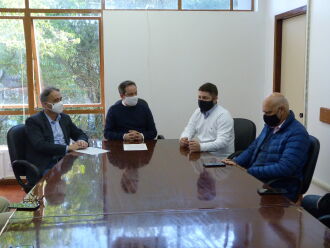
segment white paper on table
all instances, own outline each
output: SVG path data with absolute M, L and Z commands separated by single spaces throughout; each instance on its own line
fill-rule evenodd
M 124 151 L 135 151 L 148 150 L 146 144 L 144 143 L 140 144 L 126 144 L 122 145 L 124 146 Z
M 92 147 L 88 147 L 88 148 L 80 150 L 75 150 L 75 152 L 76 152 L 92 155 L 97 155 L 103 153 L 109 152 L 110 151 L 98 148 Z

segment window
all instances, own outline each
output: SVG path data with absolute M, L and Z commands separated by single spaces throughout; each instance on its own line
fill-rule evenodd
M 236 10 L 253 10 L 253 1 L 241 0 L 234 0 L 233 3 L 233 9 Z
M 88 9 L 100 9 L 101 7 L 101 0 L 69 0 L 71 1 L 65 0 L 29 0 L 30 4 L 30 8 L 37 9 Z
M 253 0 L 182 0 L 182 9 L 187 10 L 250 10 L 250 11 L 254 9 L 253 2 Z
M 199 9 L 204 10 L 202 9 L 209 10 L 215 10 L 219 9 L 224 10 L 230 10 L 230 0 L 182 0 L 182 8 L 185 9 Z
M 0 8 L 24 8 L 25 6 L 25 0 L 0 0 Z
M 86 131 L 91 138 L 101 138 L 103 133 L 104 109 L 102 45 L 101 0 L 80 0 L 64 1 L 54 0 L 50 1 L 46 0 L 41 1 L 29 0 L 29 4 L 32 9 L 24 9 L 24 1 L 0 0 L 0 29 L 2 33 L 0 39 L 0 145 L 6 144 L 6 133 L 12 126 L 23 123 L 27 117 L 37 112 L 42 108 L 39 99 L 42 88 L 49 86 L 58 87 L 61 91 L 65 108 L 65 112 L 69 113 L 77 126 Z
M 253 10 L 253 0 L 105 0 L 105 8 L 108 9 L 162 9 L 185 10 L 226 10 L 230 11 L 237 10 Z
M 106 0 L 106 8 L 109 9 L 177 9 L 178 7 L 178 0 Z
M 99 35 L 99 19 L 93 19 L 84 20 L 78 19 L 64 19 L 40 20 L 38 19 L 33 21 L 35 34 L 37 55 L 39 68 L 39 86 L 37 89 L 49 86 L 54 86 L 61 89 L 64 104 L 101 104 L 100 83 L 100 58 Z
M 0 28 L 1 32 L 0 41 L 0 108 L 14 108 L 18 106 L 22 107 L 27 104 L 27 89 L 26 66 L 26 53 L 24 33 L 23 20 L 17 19 L 0 19 Z

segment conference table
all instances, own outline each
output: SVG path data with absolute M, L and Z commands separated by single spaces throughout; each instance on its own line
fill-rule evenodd
M 203 163 L 219 161 L 229 154 L 207 153 L 191 153 L 186 149 L 180 148 L 177 140 L 146 140 L 147 151 L 124 151 L 122 141 L 104 141 L 101 146 L 109 152 L 97 155 L 89 155 L 76 152 L 67 154 L 53 169 L 49 171 L 31 191 L 28 196 L 40 199 L 41 205 L 39 209 L 33 212 L 16 211 L 9 221 L 0 237 L 0 247 L 161 247 L 195 248 L 211 247 L 330 247 L 330 231 L 305 211 L 281 195 L 260 196 L 256 191 L 264 184 L 248 174 L 240 166 L 229 166 L 217 168 L 204 168 Z

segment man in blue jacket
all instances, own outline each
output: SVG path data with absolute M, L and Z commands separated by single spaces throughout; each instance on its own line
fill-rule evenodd
M 110 140 L 138 141 L 148 140 L 156 138 L 157 132 L 152 114 L 149 108 L 147 103 L 143 100 L 137 97 L 137 88 L 135 83 L 131 81 L 125 81 L 120 84 L 118 88 L 121 99 L 122 100 L 117 102 L 109 108 L 106 118 L 106 122 L 104 131 L 104 135 L 105 139 Z
M 246 168 L 248 173 L 254 176 L 264 182 L 277 178 L 291 176 L 302 178 L 302 171 L 307 159 L 308 150 L 310 145 L 309 136 L 305 128 L 300 122 L 296 120 L 293 112 L 289 108 L 288 100 L 281 93 L 273 93 L 264 100 L 263 105 L 264 119 L 265 125 L 261 133 L 253 143 L 241 154 L 233 160 L 225 159 L 224 162 L 231 165 L 239 165 Z M 287 196 L 291 199 L 294 199 L 297 193 L 298 187 L 295 182 L 283 182 L 276 185 L 276 187 L 285 188 L 288 192 Z

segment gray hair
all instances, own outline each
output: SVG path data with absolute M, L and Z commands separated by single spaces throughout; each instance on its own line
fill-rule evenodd
M 120 95 L 126 94 L 125 93 L 126 86 L 127 87 L 132 85 L 136 86 L 135 82 L 128 80 L 126 81 L 125 81 L 119 84 L 118 89 Z
M 52 93 L 50 92 L 56 91 L 60 92 L 61 91 L 57 88 L 53 87 L 47 87 L 45 88 L 44 88 L 40 96 L 40 99 L 41 103 L 44 103 L 48 101 L 48 96 Z

